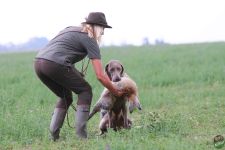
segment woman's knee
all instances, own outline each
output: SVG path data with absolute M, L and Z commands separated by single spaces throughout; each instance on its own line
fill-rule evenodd
M 84 90 L 78 94 L 78 100 L 77 104 L 80 105 L 90 105 L 92 100 L 93 95 L 92 91 L 92 87 L 89 85 L 84 89 L 86 90 Z
M 59 98 L 56 104 L 56 108 L 61 108 L 68 109 L 70 105 L 71 105 L 73 101 L 72 96 L 71 97 L 63 98 Z

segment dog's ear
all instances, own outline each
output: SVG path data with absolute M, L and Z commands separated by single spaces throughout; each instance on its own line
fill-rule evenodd
M 122 64 L 120 64 L 122 69 L 121 73 L 120 74 L 122 78 L 124 75 L 124 68 Z
M 109 64 L 109 62 L 105 67 L 105 71 L 107 75 L 110 79 L 111 81 L 111 76 L 108 70 Z

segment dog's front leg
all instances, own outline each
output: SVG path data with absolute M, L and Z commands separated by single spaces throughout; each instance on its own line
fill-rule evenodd
M 109 127 L 110 128 L 114 127 L 113 126 L 112 115 L 112 110 L 109 110 L 108 113 Z
M 129 128 L 128 119 L 127 107 L 128 106 L 124 105 L 122 111 L 124 120 L 124 124 L 123 122 L 124 125 L 123 125 L 125 129 L 126 128 Z

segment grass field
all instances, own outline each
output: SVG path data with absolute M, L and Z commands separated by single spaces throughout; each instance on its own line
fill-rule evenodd
M 99 132 L 98 127 L 99 119 L 99 115 L 95 115 L 88 123 L 88 130 L 89 136 L 88 140 L 80 140 L 76 138 L 74 129 L 69 128 L 66 120 L 61 131 L 61 139 L 57 142 L 53 142 L 49 140 L 49 126 L 52 112 L 57 98 L 39 81 L 34 73 L 33 66 L 33 59 L 37 53 L 16 53 L 0 54 L 0 150 L 15 150 L 19 149 L 30 150 L 50 150 L 55 149 L 72 150 L 105 150 L 107 146 L 112 150 L 211 150 L 215 149 L 213 143 L 213 137 L 219 134 L 225 135 L 225 43 L 204 43 L 200 44 L 170 45 L 143 47 L 114 47 L 102 49 L 102 57 L 104 65 L 111 59 L 118 59 L 124 64 L 125 70 L 136 82 L 139 88 L 139 95 L 143 110 L 137 111 L 130 115 L 133 121 L 133 127 L 129 130 L 122 130 L 119 132 L 109 131 L 106 136 L 102 137 L 97 136 Z M 91 106 L 93 106 L 98 98 L 103 88 L 99 82 L 95 78 L 90 64 L 88 71 L 87 79 L 93 87 L 94 98 Z M 74 125 L 74 111 L 70 107 L 69 114 L 70 124 Z M 76 104 L 76 95 L 74 95 L 74 104 Z

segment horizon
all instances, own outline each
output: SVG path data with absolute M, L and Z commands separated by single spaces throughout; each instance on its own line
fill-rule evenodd
M 225 34 L 224 30 L 225 22 L 225 1 L 221 0 L 173 0 L 169 1 L 161 0 L 156 1 L 152 0 L 136 0 L 131 2 L 126 0 L 122 1 L 111 1 L 97 0 L 93 1 L 89 0 L 76 1 L 70 0 L 59 1 L 47 0 L 49 1 L 42 0 L 38 1 L 30 0 L 25 0 L 17 1 L 10 0 L 1 2 L 0 11 L 0 16 L 2 20 L 0 31 L 0 44 L 12 43 L 17 44 L 24 43 L 34 37 L 45 37 L 50 41 L 59 31 L 68 26 L 79 25 L 90 12 L 97 11 L 101 11 L 105 13 L 108 24 L 112 26 L 112 29 L 106 29 L 102 40 L 104 45 L 122 45 L 124 44 L 141 45 L 144 38 L 148 38 L 150 45 L 154 43 L 156 39 L 162 40 L 166 43 L 172 44 L 187 43 L 199 43 L 210 42 L 225 41 Z M 80 7 L 76 7 L 78 3 Z

